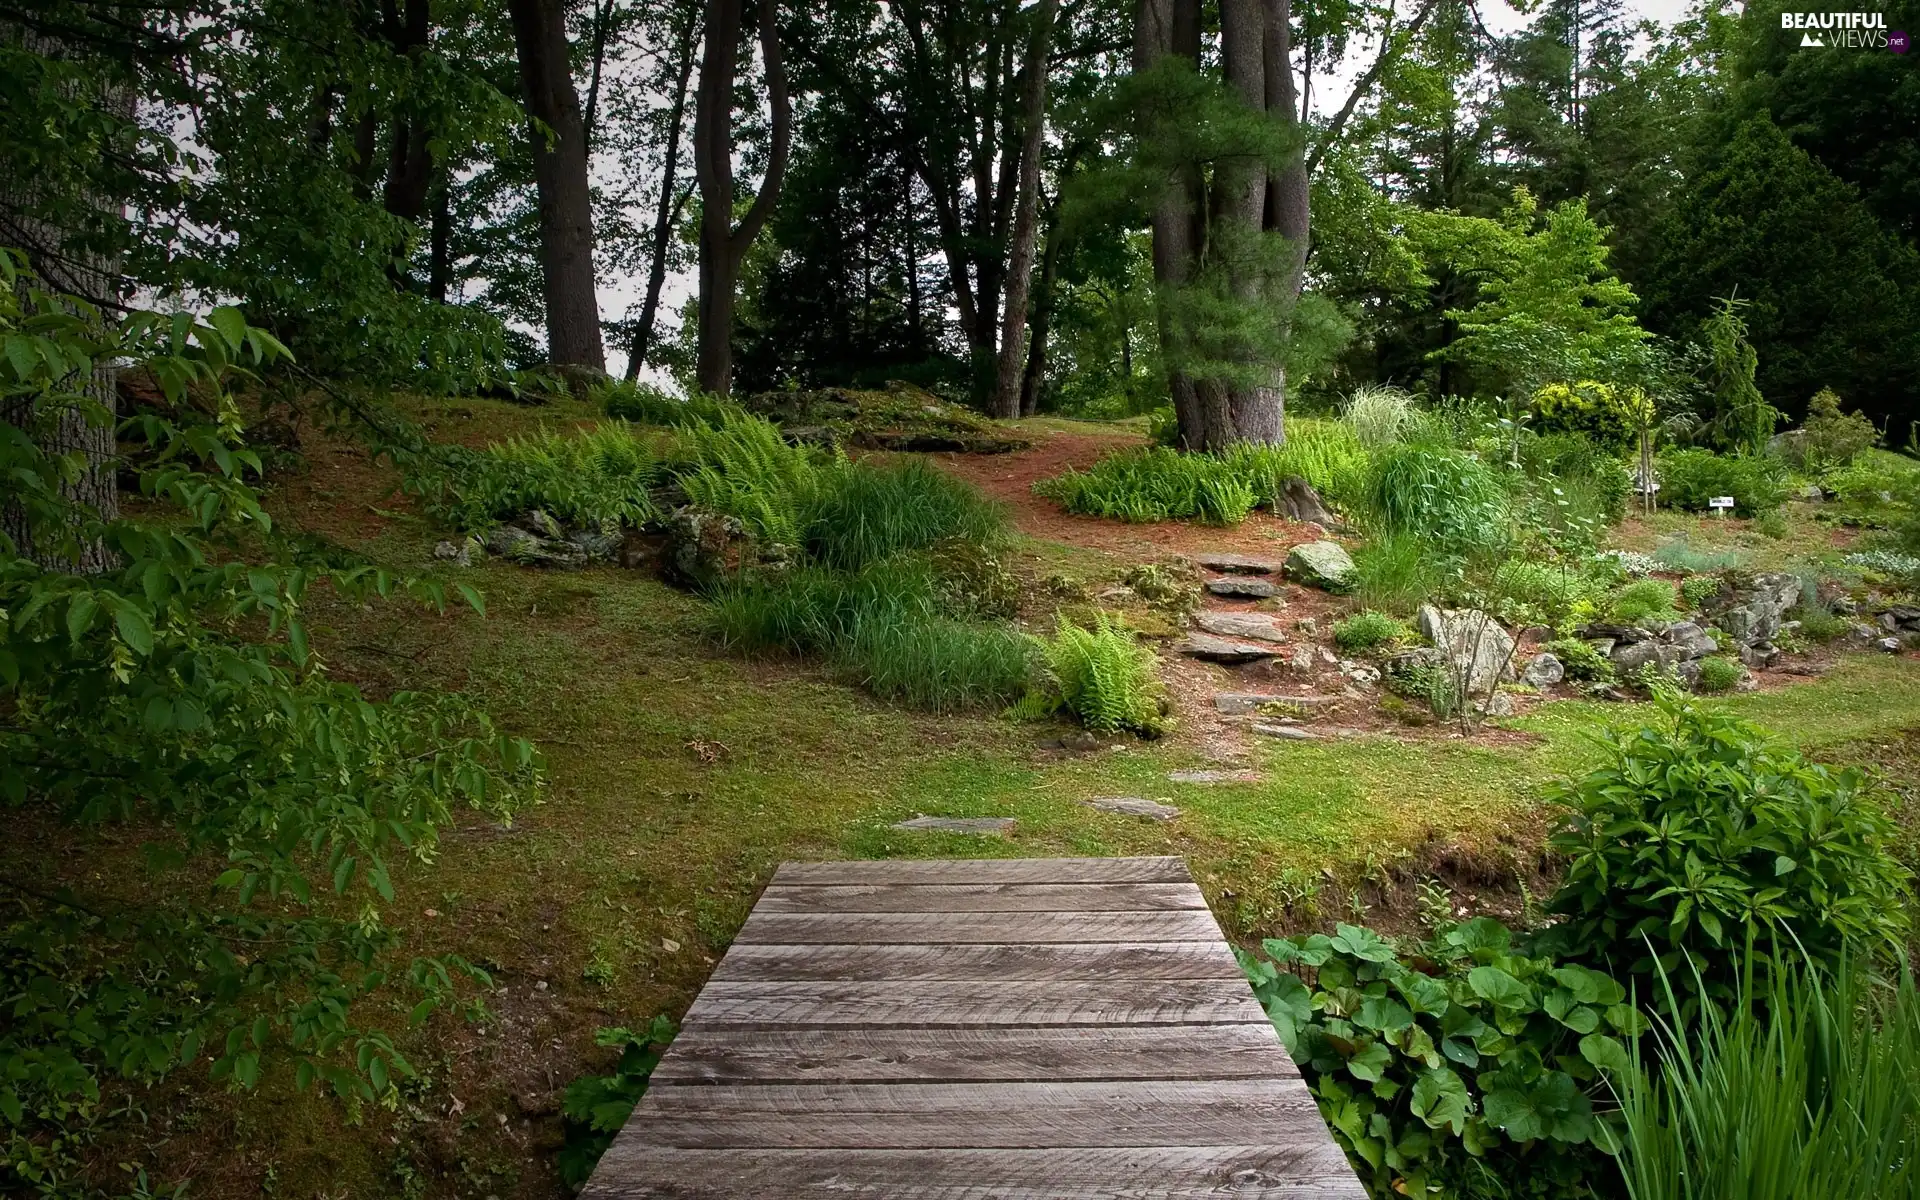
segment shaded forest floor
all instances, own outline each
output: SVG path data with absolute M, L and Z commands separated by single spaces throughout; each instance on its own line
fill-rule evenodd
M 780 860 L 880 856 L 1183 854 L 1230 936 L 1243 940 L 1357 919 L 1403 929 L 1451 911 L 1492 911 L 1527 921 L 1553 870 L 1541 855 L 1540 786 L 1592 761 L 1608 724 L 1645 718 L 1645 706 L 1566 700 L 1538 703 L 1470 738 L 1444 726 L 1405 727 L 1355 712 L 1357 736 L 1304 743 L 1257 738 L 1210 712 L 1213 690 L 1268 690 L 1245 672 L 1183 661 L 1166 666 L 1179 726 L 1167 739 L 1063 748 L 1064 726 L 1017 724 L 994 715 L 933 717 L 885 707 L 815 664 L 730 658 L 703 635 L 702 602 L 638 572 L 604 568 L 550 574 L 490 560 L 461 573 L 487 596 L 487 614 L 319 601 L 310 615 L 315 647 L 337 676 L 378 694 L 419 686 L 466 689 L 547 752 L 553 785 L 546 801 L 504 829 L 463 816 L 434 858 L 397 873 L 397 897 L 384 916 L 415 952 L 459 952 L 493 972 L 495 990 L 462 1021 L 446 1014 L 405 1038 L 421 1074 L 404 1085 L 395 1108 L 347 1108 L 276 1082 L 236 1099 L 187 1070 L 164 1090 L 125 1097 L 142 1119 L 104 1148 L 112 1162 L 149 1160 L 155 1179 L 192 1178 L 191 1196 L 550 1198 L 565 1195 L 552 1161 L 562 1138 L 558 1095 L 574 1077 L 611 1066 L 593 1033 L 686 1009 Z M 1069 519 L 1030 495 L 1030 483 L 1139 436 L 1136 430 L 1040 421 L 1032 451 L 941 461 L 1017 510 L 1011 565 L 1025 585 L 1027 623 L 1047 629 L 1062 581 L 1097 591 L 1127 566 L 1210 549 L 1280 553 L 1313 531 L 1260 514 L 1236 530 Z M 1849 655 L 1804 661 L 1805 677 L 1771 672 L 1760 690 L 1718 702 L 1836 760 L 1879 765 L 1909 786 L 1920 774 L 1920 663 L 1912 657 Z M 437 529 L 357 443 L 307 431 L 302 469 L 275 481 L 269 502 L 277 518 L 406 569 L 432 569 Z M 171 885 L 140 874 L 137 830 L 30 827 L 0 846 L 0 861 L 124 878 L 130 894 Z M 473 443 L 588 416 L 467 399 L 417 407 L 434 437 Z M 892 823 L 918 815 L 1015 817 L 1006 839 L 895 830 Z M 1084 801 L 1109 795 L 1158 799 L 1182 810 L 1167 824 L 1095 810 Z M 1323 643 L 1344 600 L 1300 592 L 1287 615 L 1316 615 Z M 1200 769 L 1243 773 L 1221 783 L 1175 782 L 1169 772 Z M 1701 536 L 1743 538 L 1742 523 L 1727 522 Z

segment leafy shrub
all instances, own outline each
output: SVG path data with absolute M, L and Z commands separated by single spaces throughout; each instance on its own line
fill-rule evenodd
M 1667 541 L 1655 549 L 1649 561 L 1652 566 L 1693 575 L 1739 569 L 1746 563 L 1747 557 L 1741 550 L 1731 548 L 1712 550 L 1694 548 L 1684 536 Z
M 1071 712 L 1086 728 L 1099 732 L 1130 730 L 1155 737 L 1167 728 L 1161 708 L 1162 689 L 1156 674 L 1157 657 L 1138 642 L 1129 628 L 1105 614 L 1097 614 L 1090 630 L 1061 619 L 1054 639 L 1040 642 L 1048 679 L 1046 705 Z
M 672 468 L 681 487 L 692 502 L 702 508 L 737 518 L 749 531 L 765 542 L 797 547 L 801 543 L 807 515 L 827 476 L 838 469 L 837 463 L 824 463 L 812 452 L 786 444 L 777 427 L 760 417 L 729 414 L 716 426 L 693 425 L 681 428 L 674 445 L 678 457 Z
M 1627 466 L 1615 452 L 1584 436 L 1573 433 L 1549 433 L 1523 442 L 1521 454 L 1524 468 L 1531 477 L 1563 486 L 1584 485 L 1591 490 L 1594 503 L 1611 520 L 1617 520 L 1624 512 L 1632 490 L 1632 479 Z
M 593 527 L 608 523 L 638 527 L 660 515 L 652 491 L 666 481 L 666 467 L 649 442 L 622 424 L 609 423 L 567 435 L 547 430 L 533 437 L 511 439 L 480 450 L 446 447 L 436 465 L 411 473 L 409 488 L 424 495 L 428 509 L 461 529 L 480 529 L 541 509 L 569 526 Z
M 1085 472 L 1072 471 L 1034 485 L 1035 494 L 1057 502 L 1068 512 L 1142 523 L 1179 519 L 1196 519 L 1208 524 L 1227 525 L 1238 524 L 1257 503 L 1253 488 L 1229 465 L 1213 455 L 1180 452 L 1156 446 L 1107 455 Z
M 572 1189 L 583 1185 L 646 1091 L 652 1070 L 657 1066 L 676 1031 L 671 1019 L 658 1015 L 643 1033 L 619 1027 L 598 1029 L 595 1036 L 596 1044 L 622 1051 L 613 1073 L 602 1076 L 582 1076 L 564 1090 L 561 1106 L 567 1138 L 556 1159 L 563 1181 Z
M 1688 609 L 1697 611 L 1719 594 L 1723 586 L 1723 580 L 1717 575 L 1700 574 L 1689 576 L 1681 581 L 1679 588 L 1680 594 Z
M 1362 446 L 1373 449 L 1399 443 L 1420 419 L 1413 397 L 1401 389 L 1389 386 L 1368 385 L 1355 389 L 1341 410 L 1341 418 Z
M 1642 428 L 1651 423 L 1654 417 L 1654 403 L 1640 388 L 1585 380 L 1572 383 L 1548 383 L 1533 395 L 1533 407 L 1537 417 L 1537 428 L 1544 432 L 1577 434 L 1611 448 L 1624 448 L 1635 444 Z
M 1576 612 L 1595 609 L 1605 591 L 1594 577 L 1564 561 L 1556 563 L 1530 558 L 1509 558 L 1497 564 L 1490 581 L 1491 602 L 1498 615 L 1510 622 L 1557 624 Z
M 1920 1096 L 1912 1084 L 1920 1075 L 1920 998 L 1910 971 L 1902 970 L 1890 985 L 1878 985 L 1859 969 L 1828 972 L 1797 962 L 1743 992 L 1726 1015 L 1710 1010 L 1697 1029 L 1662 1024 L 1658 1059 L 1645 1063 L 1636 1052 L 1635 1069 L 1621 1075 L 1621 1101 L 1625 1130 L 1620 1165 L 1631 1200 L 1692 1200 L 1703 1197 L 1912 1197 L 1920 1194 Z
M 1368 608 L 1394 613 L 1410 614 L 1442 588 L 1450 577 L 1445 565 L 1425 547 L 1417 536 L 1408 534 L 1388 534 L 1373 538 L 1355 550 L 1353 556 L 1356 570 L 1354 592 L 1357 599 Z
M 821 476 L 805 509 L 804 543 L 810 555 L 825 564 L 852 571 L 902 552 L 922 550 L 944 541 L 959 540 L 987 547 L 1001 540 L 1006 531 L 1005 513 L 970 486 L 922 460 L 915 459 L 889 465 L 849 464 Z
M 1799 622 L 1799 635 L 1812 642 L 1828 642 L 1844 635 L 1850 630 L 1851 622 L 1823 605 L 1804 603 L 1786 613 L 1787 619 Z
M 1428 447 L 1398 446 L 1385 449 L 1376 460 L 1367 502 L 1373 521 L 1382 532 L 1413 535 L 1441 553 L 1457 554 L 1504 545 L 1510 535 L 1506 494 L 1491 471 L 1476 459 L 1456 451 Z
M 1790 529 L 1786 516 L 1777 509 L 1758 514 L 1754 519 L 1754 530 L 1769 539 L 1780 540 L 1788 536 Z
M 1844 413 L 1840 407 L 1840 398 L 1829 389 L 1822 388 L 1809 402 L 1808 413 L 1799 430 L 1785 436 L 1784 445 L 1790 461 L 1803 470 L 1816 474 L 1846 466 L 1879 441 L 1879 432 L 1871 420 L 1860 412 Z
M 1715 655 L 1699 660 L 1700 671 L 1695 686 L 1696 690 L 1706 693 L 1722 693 L 1730 690 L 1739 684 L 1744 675 L 1744 670 L 1738 661 L 1727 657 Z
M 743 414 L 736 405 L 699 392 L 692 393 L 685 399 L 676 398 L 654 385 L 642 382 L 611 381 L 600 390 L 599 399 L 608 416 L 647 425 L 669 426 L 698 425 L 717 427 Z
M 1304 1075 L 1333 1133 L 1375 1195 L 1605 1195 L 1617 1120 L 1603 1110 L 1610 1092 L 1601 1073 L 1627 1070 L 1630 1059 L 1622 1038 L 1638 1038 L 1647 1024 L 1618 982 L 1599 972 L 1530 955 L 1498 921 L 1481 918 L 1443 929 L 1403 959 L 1390 942 L 1363 928 L 1340 923 L 1335 934 L 1263 941 L 1266 960 L 1242 953 L 1242 965 L 1277 1031 Z
M 1676 609 L 1677 598 L 1675 586 L 1666 580 L 1651 578 L 1628 583 L 1608 599 L 1608 613 L 1618 624 L 1649 626 L 1671 624 L 1681 616 Z
M 1334 636 L 1337 647 L 1350 651 L 1364 650 L 1382 646 L 1391 646 L 1413 640 L 1413 632 L 1402 621 L 1379 611 L 1366 610 L 1338 622 L 1334 625 Z
M 1017 616 L 1021 597 L 1020 580 L 1007 565 L 998 547 L 955 536 L 938 542 L 926 554 L 937 579 L 942 611 L 960 618 L 987 620 L 1011 620 Z
M 1655 963 L 1667 971 L 1686 1017 L 1703 998 L 1730 999 L 1739 952 L 1751 942 L 1762 966 L 1797 945 L 1825 965 L 1850 952 L 1868 958 L 1895 949 L 1906 930 L 1907 873 L 1887 850 L 1892 828 L 1870 795 L 1862 773 L 1816 765 L 1748 723 L 1657 696 L 1664 723 L 1624 734 L 1608 747 L 1606 765 L 1549 792 L 1565 814 L 1549 844 L 1568 859 L 1567 873 L 1550 906 L 1568 919 L 1550 929 L 1567 955 L 1630 974 L 1651 994 Z
M 1708 501 L 1715 496 L 1733 496 L 1736 515 L 1749 517 L 1776 509 L 1788 496 L 1787 468 L 1779 459 L 1763 455 L 1724 456 L 1701 448 L 1664 450 L 1658 457 L 1657 470 L 1662 486 L 1659 496 L 1664 505 L 1687 511 L 1709 511 Z
M 1383 683 L 1388 690 L 1398 696 L 1424 703 L 1435 716 L 1444 719 L 1456 713 L 1460 707 L 1459 683 L 1454 673 L 1444 665 L 1423 656 L 1408 655 L 1388 659 L 1383 669 Z
M 1910 586 L 1920 582 L 1920 556 L 1888 551 L 1862 551 L 1845 555 L 1842 561 L 1846 564 L 1881 576 L 1889 580 Z
M 1562 663 L 1568 678 L 1581 681 L 1596 682 L 1612 681 L 1615 673 L 1611 660 L 1593 644 L 1578 638 L 1559 638 L 1546 643 L 1540 648 L 1545 652 L 1553 653 Z

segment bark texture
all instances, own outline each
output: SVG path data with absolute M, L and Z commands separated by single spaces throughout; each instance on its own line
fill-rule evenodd
M 80 454 L 85 465 L 73 482 L 61 488 L 66 499 L 104 520 L 117 520 L 117 369 L 110 360 L 102 360 L 78 389 L 104 410 L 104 420 L 71 405 L 49 406 L 21 398 L 0 402 L 0 420 L 26 432 L 40 450 L 49 455 Z M 0 244 L 26 253 L 30 267 L 51 289 L 105 305 L 117 302 L 122 286 L 119 258 L 76 244 L 71 230 L 45 217 L 42 207 L 48 199 L 30 180 L 0 181 Z M 0 507 L 0 528 L 22 556 L 48 569 L 94 574 L 114 566 L 111 550 L 97 542 L 80 546 L 77 557 L 66 555 L 37 537 L 18 507 Z M 123 121 L 133 120 L 136 96 L 130 87 L 114 86 L 97 97 L 83 98 Z M 28 51 L 48 58 L 67 53 L 60 42 L 34 33 L 0 26 L 0 38 L 18 38 Z M 118 201 L 102 196 L 90 199 L 103 210 L 118 208 Z
M 792 110 L 778 36 L 775 0 L 759 0 L 760 43 L 771 112 L 771 143 L 766 171 L 758 195 L 737 225 L 731 220 L 734 200 L 732 106 L 743 21 L 743 0 L 709 0 L 705 20 L 705 48 L 702 60 L 694 136 L 695 167 L 702 203 L 699 277 L 697 379 L 702 390 L 722 396 L 730 391 L 733 313 L 739 264 L 777 202 L 787 160 L 791 134 Z
M 604 371 L 605 361 L 595 286 L 593 252 L 594 245 L 585 127 L 571 72 L 564 0 L 508 0 L 533 148 L 549 361 L 557 365 L 578 365 Z
M 1020 148 L 1017 173 L 1017 194 L 1009 251 L 1005 302 L 1001 325 L 993 413 L 1008 418 L 1021 416 L 1021 387 L 1024 350 L 1023 338 L 1038 234 L 1040 161 L 1045 129 L 1045 103 L 1049 40 L 1058 0 L 1039 0 L 1031 18 L 1033 22 L 1022 78 Z

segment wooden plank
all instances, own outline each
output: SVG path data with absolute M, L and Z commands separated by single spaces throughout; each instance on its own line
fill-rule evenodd
M 779 867 L 772 881 L 775 886 L 913 884 L 1188 882 L 1192 879 L 1182 859 L 1174 856 L 1159 857 L 929 860 L 892 859 L 810 863 L 786 862 Z
M 744 1030 L 692 1024 L 682 1031 L 652 1075 L 653 1085 L 725 1083 L 845 1083 L 936 1080 L 955 1082 L 1101 1081 L 1123 1079 L 1214 1079 L 1298 1076 L 1298 1071 L 1281 1047 L 1270 1024 L 1172 1026 L 960 1029 L 849 1028 Z
M 1186 979 L 1242 979 L 1239 964 L 1223 941 L 1206 942 L 931 945 L 792 945 L 734 944 L 711 977 L 714 982 L 833 980 L 911 980 L 934 981 L 1030 979 L 1127 980 Z
M 631 1127 L 609 1149 L 597 1174 L 581 1194 L 584 1200 L 632 1199 L 711 1200 L 744 1196 L 895 1197 L 910 1200 L 1032 1200 L 1222 1200 L 1365 1200 L 1366 1194 L 1338 1149 L 1325 1135 L 1299 1143 L 1199 1147 L 1173 1145 L 1103 1149 L 783 1150 L 694 1150 L 659 1147 Z
M 1205 909 L 1207 905 L 1198 887 L 1190 882 L 1176 883 L 1079 884 L 955 884 L 769 885 L 757 907 L 766 912 L 922 912 L 1083 912 Z
M 709 982 L 686 1015 L 686 1024 L 769 1026 L 906 1026 L 967 1028 L 997 1026 L 1079 1025 L 1177 1025 L 1260 1022 L 1265 1016 L 1244 980 L 1112 980 L 1100 983 L 1076 980 L 947 981 L 935 988 L 918 981 Z
M 632 1118 L 654 1145 L 694 1148 L 1012 1148 L 1283 1144 L 1329 1138 L 1314 1101 L 1301 1079 L 984 1083 L 710 1085 L 650 1088 Z
M 1016 913 L 970 914 L 909 913 L 797 914 L 775 913 L 755 909 L 737 935 L 736 942 L 752 944 L 952 944 L 1218 941 L 1221 935 L 1209 912 L 1200 910 L 1099 913 Z

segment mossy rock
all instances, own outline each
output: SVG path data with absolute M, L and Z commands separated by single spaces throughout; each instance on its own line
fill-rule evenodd
M 894 380 L 880 390 L 841 388 L 762 392 L 742 397 L 739 402 L 747 410 L 786 426 L 832 429 L 844 443 L 866 449 L 914 452 L 945 452 L 979 454 L 1007 453 L 1030 447 L 1032 443 L 979 414 L 910 384 Z

